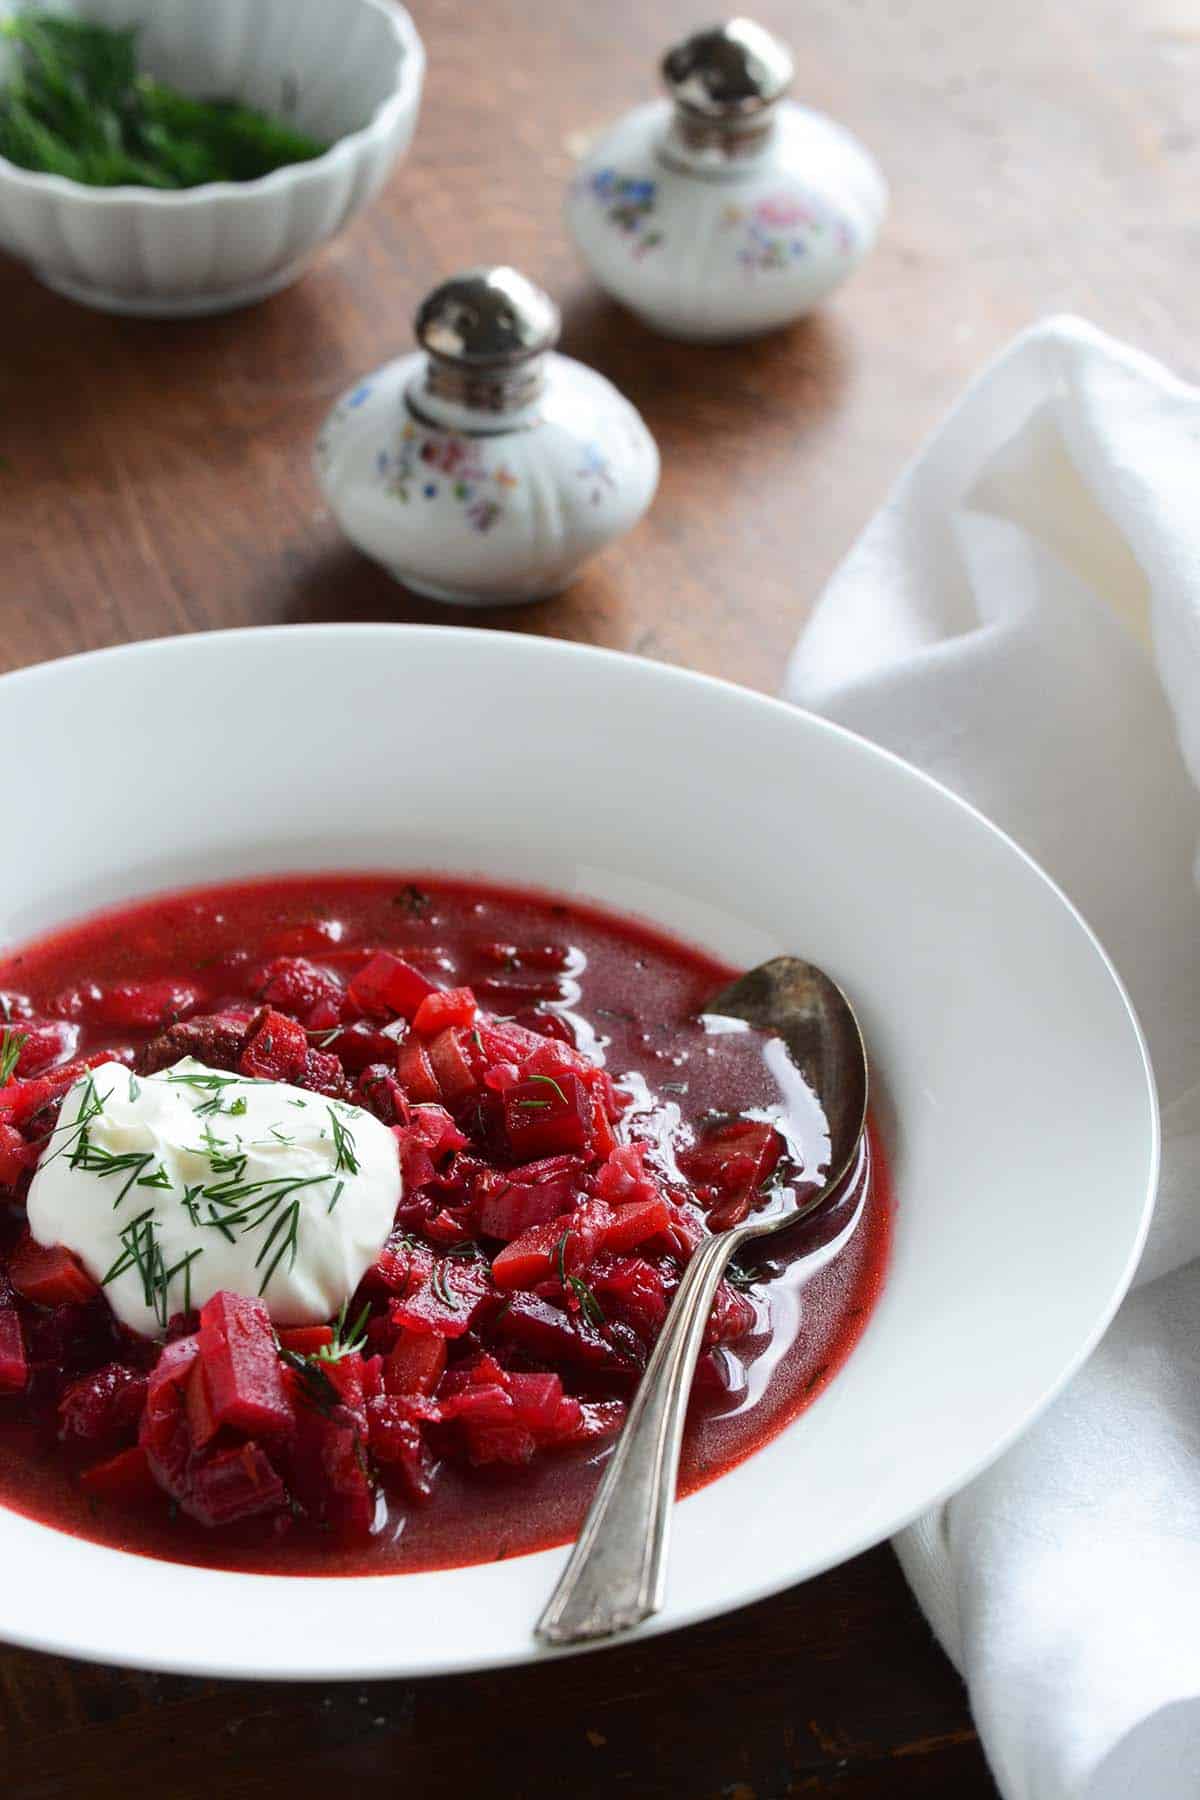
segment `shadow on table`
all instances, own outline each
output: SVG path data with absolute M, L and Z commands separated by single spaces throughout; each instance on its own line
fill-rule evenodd
M 562 350 L 604 373 L 633 401 L 666 451 L 676 440 L 694 450 L 697 432 L 730 431 L 745 443 L 757 424 L 769 425 L 776 449 L 794 442 L 792 434 L 820 421 L 840 404 L 852 367 L 852 350 L 835 316 L 816 313 L 786 329 L 729 345 L 684 344 L 659 336 L 595 287 L 582 287 L 567 296 L 563 308 Z

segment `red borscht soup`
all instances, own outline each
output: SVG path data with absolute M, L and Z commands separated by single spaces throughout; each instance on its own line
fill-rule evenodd
M 816 1147 L 802 1143 L 756 1032 L 706 1018 L 705 1003 L 736 971 L 639 923 L 541 894 L 442 878 L 319 875 L 254 882 L 155 899 L 84 923 L 0 960 L 0 1502 L 52 1525 L 125 1550 L 218 1567 L 297 1575 L 383 1573 L 490 1561 L 562 1542 L 576 1531 L 687 1260 L 706 1233 L 738 1221 L 775 1185 L 815 1178 Z M 890 1201 L 875 1136 L 831 1206 L 730 1273 L 714 1304 L 689 1416 L 680 1491 L 693 1490 L 747 1456 L 815 1398 L 853 1348 L 880 1290 L 888 1254 Z M 292 1315 L 319 1226 L 328 1238 L 364 1169 L 363 1117 L 384 1128 L 398 1196 L 356 1287 L 318 1318 Z M 318 1108 L 327 1174 L 252 1176 L 247 1082 L 286 1106 Z M 125 1109 L 185 1098 L 196 1180 L 174 1182 L 175 1162 L 98 1130 L 117 1075 Z M 30 1232 L 33 1177 L 58 1180 L 116 1239 L 113 1263 Z M 201 1275 L 241 1247 L 253 1280 L 197 1298 Z M 116 1309 L 118 1283 L 130 1284 L 149 1326 L 135 1331 Z M 166 1222 L 191 1234 L 181 1255 L 167 1252 Z

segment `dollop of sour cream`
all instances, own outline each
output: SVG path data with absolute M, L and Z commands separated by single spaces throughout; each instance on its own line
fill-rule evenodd
M 171 1315 L 200 1306 L 221 1289 L 263 1298 L 275 1323 L 290 1325 L 327 1321 L 348 1301 L 389 1234 L 402 1190 L 397 1144 L 390 1130 L 364 1109 L 285 1084 L 221 1072 L 188 1058 L 149 1077 L 139 1077 L 115 1061 L 98 1066 L 69 1090 L 30 1187 L 27 1205 L 30 1233 L 41 1243 L 66 1245 L 100 1284 L 117 1318 L 140 1334 L 162 1337 Z

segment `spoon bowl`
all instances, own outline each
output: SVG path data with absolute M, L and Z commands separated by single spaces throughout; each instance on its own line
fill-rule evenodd
M 869 1082 L 865 1044 L 851 1005 L 837 984 L 816 966 L 793 956 L 779 956 L 755 967 L 712 997 L 705 1014 L 736 1019 L 784 1042 L 790 1059 L 824 1116 L 826 1157 L 801 1190 L 785 1185 L 773 1191 L 773 1203 L 704 1242 L 688 1264 L 610 1460 L 567 1564 L 535 1631 L 543 1643 L 561 1646 L 609 1637 L 637 1625 L 661 1609 L 664 1601 L 671 1518 L 687 1404 L 705 1327 L 720 1280 L 741 1245 L 794 1226 L 830 1201 L 855 1163 L 865 1129 Z

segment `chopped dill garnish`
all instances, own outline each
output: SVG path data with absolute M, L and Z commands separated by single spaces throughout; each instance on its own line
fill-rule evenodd
M 301 1203 L 294 1199 L 279 1214 L 255 1262 L 256 1270 L 270 1257 L 266 1272 L 263 1276 L 258 1291 L 260 1297 L 264 1294 L 269 1283 L 286 1255 L 289 1269 L 294 1267 L 296 1257 Z
M 318 1411 L 330 1417 L 342 1403 L 340 1394 L 328 1375 L 315 1359 L 304 1356 L 280 1345 L 279 1354 L 281 1359 L 299 1378 L 303 1397 Z
M 420 920 L 427 917 L 432 905 L 431 897 L 414 884 L 410 883 L 394 899 L 393 903 L 405 910 L 410 916 Z
M 557 1080 L 544 1074 L 535 1074 L 528 1077 L 529 1080 L 545 1083 L 552 1087 L 564 1105 L 568 1104 L 567 1097 Z
M 202 1247 L 195 1247 L 168 1268 L 165 1263 L 151 1207 L 124 1226 L 120 1236 L 122 1250 L 100 1283 L 105 1287 L 134 1266 L 141 1280 L 144 1303 L 153 1310 L 157 1323 L 165 1329 L 170 1317 L 169 1295 L 172 1282 L 182 1274 L 184 1289 L 183 1312 L 191 1311 L 191 1264 L 204 1253 Z
M 315 1359 L 321 1362 L 336 1362 L 361 1350 L 366 1341 L 370 1310 L 369 1301 L 364 1304 L 353 1324 L 347 1327 L 348 1299 L 343 1303 L 333 1327 L 333 1339 L 329 1345 L 320 1347 L 315 1354 Z
M 246 181 L 322 154 L 326 146 L 291 125 L 230 98 L 193 98 L 138 71 L 137 27 L 116 28 L 88 19 L 24 10 L 0 23 L 0 39 L 12 39 L 14 51 L 0 95 L 0 154 L 19 166 L 100 187 L 133 186 L 177 191 L 216 181 Z
M 579 1302 L 581 1311 L 588 1323 L 598 1328 L 606 1324 L 606 1316 L 594 1292 L 579 1276 L 571 1275 L 568 1279 L 571 1290 Z
M 332 1128 L 335 1153 L 335 1171 L 356 1175 L 361 1171 L 357 1158 L 357 1148 L 353 1134 L 338 1116 L 335 1107 L 331 1105 L 327 1109 Z
M 448 1277 L 449 1273 L 447 1261 L 439 1258 L 435 1264 L 431 1280 L 431 1287 L 436 1296 L 452 1311 L 460 1310 L 459 1301 L 450 1285 Z
M 0 1087 L 5 1086 L 15 1073 L 21 1055 L 29 1035 L 6 1028 L 0 1038 Z

